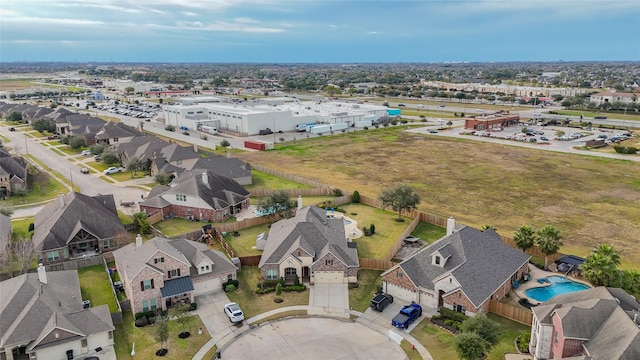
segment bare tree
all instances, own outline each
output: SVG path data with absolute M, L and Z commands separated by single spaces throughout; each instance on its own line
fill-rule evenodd
M 33 264 L 35 260 L 34 246 L 32 241 L 24 238 L 20 238 L 8 243 L 6 251 L 2 251 L 2 256 L 0 256 L 0 262 L 3 266 L 1 268 L 2 272 L 6 272 L 17 275 L 26 273 Z

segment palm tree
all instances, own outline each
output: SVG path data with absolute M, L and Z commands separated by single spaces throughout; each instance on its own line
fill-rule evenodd
M 533 227 L 526 225 L 522 225 L 515 231 L 513 240 L 518 248 L 522 249 L 523 252 L 525 252 L 529 249 L 532 248 L 537 241 L 538 237 Z
M 593 250 L 593 253 L 596 253 L 605 256 L 609 257 L 613 263 L 617 266 L 619 266 L 621 261 L 620 255 L 618 251 L 612 246 L 611 245 L 601 244 Z
M 613 284 L 617 274 L 617 268 L 615 263 L 612 258 L 606 255 L 595 252 L 586 257 L 584 262 L 580 267 L 582 276 L 589 281 L 595 286 L 609 286 Z
M 538 237 L 537 244 L 543 254 L 545 254 L 545 269 L 548 270 L 548 256 L 556 253 L 560 248 L 563 244 L 561 240 L 563 238 L 559 231 L 554 227 L 550 225 L 546 225 L 537 232 Z

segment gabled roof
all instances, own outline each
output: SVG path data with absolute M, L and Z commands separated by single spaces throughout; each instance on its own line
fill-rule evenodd
M 143 134 L 137 130 L 133 127 L 122 123 L 107 122 L 107 123 L 103 125 L 96 135 L 96 138 L 104 140 L 105 139 L 122 138 L 133 137 L 138 136 Z
M 17 157 L 12 156 L 4 149 L 0 148 L 0 175 L 8 175 L 11 177 L 17 177 L 21 179 L 26 181 L 27 173 L 27 162 L 21 157 L 15 156 Z
M 329 252 L 349 267 L 358 267 L 359 263 L 356 248 L 348 248 L 343 219 L 328 219 L 324 210 L 314 206 L 309 206 L 299 209 L 294 217 L 287 219 L 280 220 L 271 226 L 259 266 L 260 267 L 266 264 L 277 264 L 292 254 L 299 247 L 312 256 L 314 261 L 318 260 Z
M 1 282 L 2 298 L 0 305 L 0 349 L 6 346 L 28 344 L 29 349 L 38 346 L 44 335 L 57 328 L 72 332 L 84 337 L 91 335 L 113 330 L 114 328 L 107 305 L 83 309 L 77 270 L 66 271 L 46 272 L 47 284 L 41 284 L 37 273 L 27 273 Z
M 611 359 L 630 360 L 640 358 L 640 304 L 622 289 L 616 288 L 597 287 L 590 289 L 556 296 L 544 303 L 532 308 L 534 315 L 541 324 L 551 325 L 553 316 L 557 316 L 561 323 L 563 335 L 568 338 L 583 340 L 583 346 L 593 359 Z
M 194 151 L 193 147 L 187 147 L 181 146 L 175 143 L 173 143 L 167 146 L 166 146 L 158 151 L 157 158 L 163 158 L 169 162 L 188 159 L 194 159 L 200 157 L 198 153 Z
M 168 145 L 169 143 L 153 135 L 142 135 L 134 137 L 130 142 L 123 143 L 118 143 L 116 149 L 116 154 L 124 154 L 126 158 L 136 157 L 142 160 L 151 159 L 154 152 Z
M 92 197 L 80 193 L 72 192 L 52 201 L 36 214 L 34 222 L 35 229 L 33 237 L 34 247 L 38 252 L 65 247 L 77 232 L 82 229 L 101 239 L 109 239 L 120 233 L 126 232 L 117 214 L 113 195 L 99 195 Z
M 455 278 L 466 295 L 475 307 L 479 307 L 506 281 L 529 260 L 530 256 L 502 242 L 498 234 L 492 229 L 482 231 L 469 227 L 463 227 L 462 229 L 442 238 L 419 251 L 408 259 L 386 271 L 382 276 L 400 266 L 414 283 L 421 287 L 433 290 L 435 286 L 434 281 L 450 274 Z M 437 252 L 443 256 L 445 261 L 443 266 L 432 265 L 432 256 Z
M 155 197 L 163 197 L 165 201 L 172 202 L 175 198 L 174 194 L 177 194 L 196 197 L 202 200 L 202 208 L 209 207 L 216 210 L 224 209 L 241 203 L 249 197 L 249 192 L 232 179 L 224 176 L 215 174 L 211 172 L 197 169 L 193 171 L 185 171 L 178 177 L 174 179 L 168 188 L 162 188 L 163 191 L 152 197 L 151 194 L 140 204 L 143 205 L 156 207 L 163 202 Z
M 193 166 L 186 170 L 199 169 L 205 169 L 214 173 L 222 175 L 233 179 L 237 179 L 247 177 L 251 177 L 251 171 L 250 166 L 240 159 L 234 158 L 229 158 L 217 155 L 204 158 L 199 158 Z
M 118 265 L 118 271 L 126 273 L 128 278 L 132 281 L 145 267 L 153 268 L 154 271 L 158 271 L 158 269 L 148 264 L 151 258 L 158 258 L 158 252 L 171 257 L 187 266 L 190 266 L 188 259 L 179 251 L 170 244 L 167 239 L 156 237 L 138 246 L 134 243 L 129 244 L 113 252 L 115 258 Z

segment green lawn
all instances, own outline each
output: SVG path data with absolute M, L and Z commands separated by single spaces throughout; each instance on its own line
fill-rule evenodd
M 363 204 L 352 204 L 341 205 L 340 208 L 345 210 L 345 215 L 356 221 L 358 228 L 368 227 L 373 223 L 375 226 L 375 235 L 368 237 L 363 236 L 354 240 L 357 244 L 358 256 L 362 258 L 370 258 L 379 259 L 383 258 L 396 241 L 398 240 L 409 224 L 411 219 L 403 216 L 404 222 L 397 222 L 397 213 L 392 212 L 379 209 Z
M 11 222 L 12 232 L 12 236 L 14 240 L 20 238 L 31 239 L 31 235 L 28 230 L 31 223 L 34 223 L 34 217 L 25 217 L 27 218 L 16 219 L 12 219 Z
M 363 312 L 369 307 L 373 295 L 381 284 L 381 280 L 380 275 L 383 271 L 373 270 L 360 270 L 358 273 L 358 280 L 359 288 L 349 288 L 349 304 L 351 309 L 356 311 Z
M 181 218 L 171 218 L 173 219 L 164 220 L 157 223 L 153 225 L 164 234 L 170 237 L 176 236 L 202 229 L 202 225 L 203 227 L 207 223 L 198 221 L 193 221 Z
M 125 171 L 123 172 L 110 175 L 113 179 L 122 182 L 130 180 L 143 178 L 147 177 L 147 173 L 143 171 L 137 171 L 134 176 L 131 171 Z
M 292 292 L 284 292 L 279 296 L 275 296 L 275 292 L 261 295 L 256 295 L 254 291 L 256 288 L 260 278 L 260 270 L 256 267 L 251 267 L 245 266 L 238 272 L 239 288 L 235 291 L 227 294 L 230 300 L 239 304 L 243 311 L 246 319 L 273 309 L 289 306 L 300 305 L 308 305 L 309 301 L 309 290 L 300 293 Z M 283 303 L 275 303 L 274 300 L 277 297 L 284 299 Z
M 421 239 L 429 244 L 443 237 L 446 233 L 446 228 L 431 224 L 430 223 L 420 222 L 416 227 L 411 234 L 412 236 L 417 237 Z
M 13 206 L 30 204 L 55 199 L 60 193 L 65 194 L 70 191 L 61 183 L 50 177 L 48 177 L 46 181 L 33 183 L 30 182 L 29 187 L 29 192 L 24 195 L 18 195 L 9 197 L 5 200 L 0 200 L 0 207 L 11 207 Z
M 440 360 L 459 359 L 453 344 L 454 336 L 442 329 L 438 328 L 431 324 L 429 318 L 425 318 L 411 333 L 420 343 L 428 349 L 434 360 Z M 487 360 L 503 360 L 506 353 L 516 353 L 514 342 L 516 337 L 523 332 L 528 332 L 531 327 L 517 323 L 493 314 L 489 313 L 488 316 L 492 321 L 497 322 L 500 326 L 499 342 L 490 352 L 487 356 Z
M 160 349 L 160 345 L 155 338 L 155 326 L 147 326 L 139 329 L 134 326 L 134 318 L 129 310 L 123 314 L 124 319 L 123 323 L 115 325 L 114 338 L 116 355 L 118 360 L 129 359 L 156 359 L 155 352 Z M 169 338 L 165 346 L 169 350 L 166 359 L 191 359 L 207 341 L 211 338 L 202 322 L 197 315 L 192 317 L 191 323 L 189 327 L 185 329 L 191 333 L 191 336 L 185 339 L 179 339 L 178 335 L 182 330 L 181 326 L 175 321 L 169 321 Z M 135 342 L 136 357 L 131 356 L 132 345 Z M 198 327 L 203 330 L 203 334 L 198 336 L 197 332 Z
M 400 346 L 402 349 L 407 355 L 409 359 L 410 360 L 422 360 L 420 353 L 416 350 L 412 348 L 412 344 L 408 341 L 404 339 L 402 339 Z
M 252 189 L 267 189 L 274 190 L 293 189 L 310 188 L 310 186 L 305 185 L 291 181 L 276 177 L 266 173 L 256 170 L 252 170 L 252 185 L 244 186 L 250 193 Z
M 83 300 L 91 300 L 91 307 L 107 304 L 109 307 L 110 312 L 117 312 L 118 310 L 116 300 L 113 295 L 109 280 L 109 276 L 106 271 L 103 265 L 96 265 L 94 266 L 82 268 L 78 270 L 81 292 Z
M 249 228 L 238 230 L 239 236 L 233 236 L 229 234 L 224 238 L 238 256 L 242 256 L 261 255 L 263 251 L 254 249 L 251 247 L 255 247 L 257 235 L 261 233 L 269 233 L 268 223 L 267 224 L 259 225 Z

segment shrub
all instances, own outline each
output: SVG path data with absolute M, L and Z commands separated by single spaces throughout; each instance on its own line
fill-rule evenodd
M 286 292 L 302 292 L 306 290 L 306 286 L 303 284 L 299 284 L 301 285 L 296 285 L 286 286 L 282 287 L 282 290 Z M 277 288 L 278 289 L 276 286 L 276 294 L 279 295 L 277 292 Z
M 256 289 L 255 293 L 258 294 L 265 294 L 270 293 L 275 291 L 275 287 L 270 287 L 272 288 Z
M 630 146 L 623 146 L 615 145 L 617 146 L 613 146 L 613 147 L 616 152 L 616 153 L 627 154 L 636 154 L 639 150 L 640 149 Z
M 529 347 L 528 347 L 530 340 L 530 333 L 529 332 L 521 334 L 518 344 L 518 348 L 522 353 L 528 352 Z
M 135 319 L 137 320 L 144 317 L 145 318 L 147 318 L 155 316 L 155 311 L 148 311 L 144 312 L 140 312 L 135 314 Z
M 358 191 L 354 191 L 352 195 L 352 202 L 355 203 L 360 203 L 360 195 Z
M 369 229 L 371 234 L 371 235 L 375 234 L 375 225 L 373 224 L 371 224 Z
M 443 319 L 450 319 L 456 321 L 462 322 L 468 318 L 465 314 L 457 312 L 453 310 L 443 307 L 442 306 L 439 310 L 440 313 Z
M 173 132 L 175 131 L 175 126 L 171 125 L 167 125 L 165 128 L 165 130 Z
M 146 317 L 142 317 L 140 318 L 135 320 L 135 326 L 138 327 L 143 327 L 148 325 L 149 323 L 148 319 Z
M 192 311 L 196 310 L 197 308 L 197 304 L 196 302 L 192 302 L 190 305 L 189 310 Z
M 224 289 L 225 292 L 232 292 L 236 290 L 236 287 L 232 284 L 228 284 Z
M 225 290 L 226 293 L 227 291 L 226 289 L 228 285 L 232 285 L 236 288 L 234 290 L 238 288 L 239 286 L 239 282 L 236 278 L 236 280 L 230 280 L 222 284 L 222 289 Z
M 332 190 L 334 191 L 333 192 L 336 197 L 344 196 L 343 195 L 343 193 L 341 189 L 337 188 L 336 188 Z
M 296 275 L 295 274 L 294 281 L 294 286 L 298 286 L 300 285 L 300 281 L 298 276 Z
M 276 295 L 280 296 L 283 290 L 283 287 L 281 283 L 278 283 L 275 289 Z

